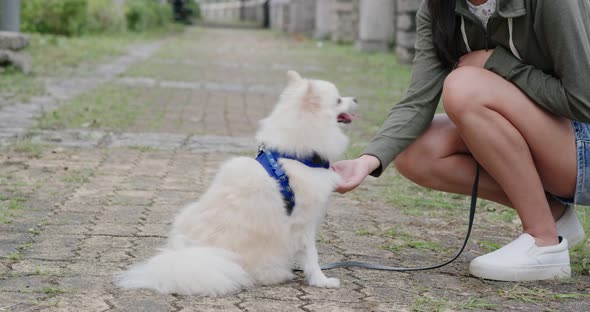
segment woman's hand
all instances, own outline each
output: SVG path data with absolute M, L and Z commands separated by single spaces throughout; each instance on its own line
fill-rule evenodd
M 332 169 L 342 177 L 342 182 L 337 187 L 335 191 L 342 194 L 351 191 L 361 184 L 369 174 L 380 166 L 380 162 L 378 158 L 370 155 L 364 155 L 356 159 L 339 161 L 333 164 Z
M 479 50 L 468 53 L 461 57 L 458 62 L 457 67 L 458 68 L 466 66 L 470 66 L 483 68 L 493 52 L 494 52 L 494 49 L 490 49 L 488 50 Z

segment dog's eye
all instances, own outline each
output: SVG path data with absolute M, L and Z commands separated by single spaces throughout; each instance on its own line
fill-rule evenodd
M 340 97 L 337 101 L 337 104 L 341 104 L 342 103 L 342 99 Z

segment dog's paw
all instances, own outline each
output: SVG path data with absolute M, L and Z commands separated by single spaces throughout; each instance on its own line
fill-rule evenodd
M 318 278 L 313 278 L 309 281 L 309 285 L 314 287 L 325 288 L 339 288 L 340 286 L 340 280 L 337 278 L 328 278 L 324 276 L 322 276 Z

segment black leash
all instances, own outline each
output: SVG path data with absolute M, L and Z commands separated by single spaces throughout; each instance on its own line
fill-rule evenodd
M 412 268 L 394 267 L 376 264 L 372 264 L 355 261 L 348 261 L 331 263 L 320 266 L 322 270 L 327 270 L 344 267 L 356 267 L 375 270 L 405 272 L 412 271 L 421 271 L 437 269 L 445 266 L 456 260 L 464 250 L 468 242 L 471 232 L 474 220 L 477 202 L 478 189 L 480 169 L 479 165 L 476 165 L 476 173 L 471 196 L 471 202 L 468 229 L 462 246 L 455 256 L 451 259 L 441 264 L 425 267 Z

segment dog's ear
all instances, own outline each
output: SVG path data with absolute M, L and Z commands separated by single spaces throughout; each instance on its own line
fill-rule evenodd
M 320 98 L 314 94 L 314 89 L 313 84 L 311 81 L 307 81 L 307 90 L 305 95 L 303 99 L 303 109 L 308 110 L 306 111 L 316 112 L 320 110 Z
M 291 84 L 295 83 L 301 80 L 302 80 L 302 78 L 300 74 L 293 70 L 289 70 L 287 73 L 288 83 Z

